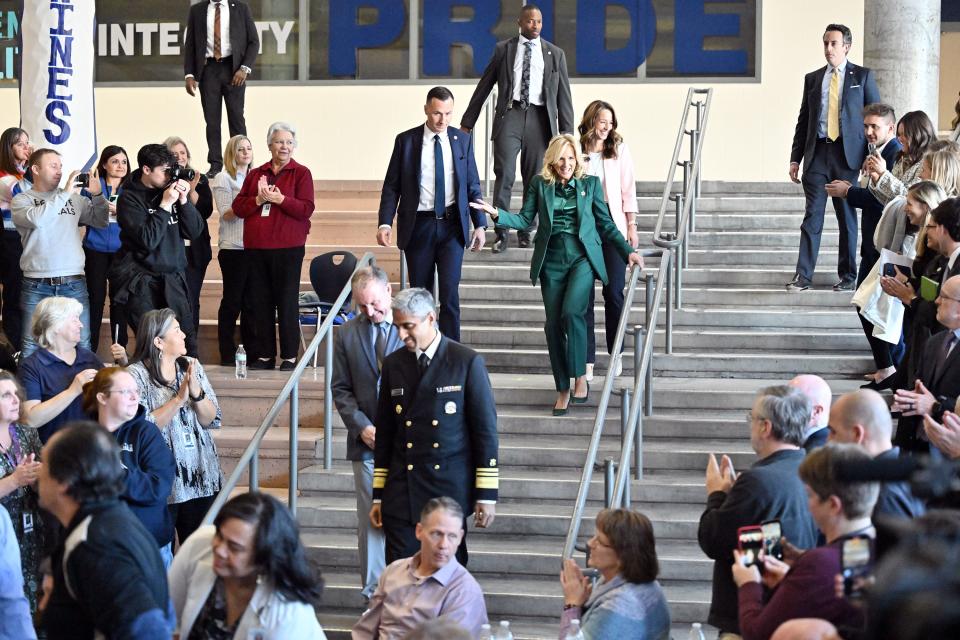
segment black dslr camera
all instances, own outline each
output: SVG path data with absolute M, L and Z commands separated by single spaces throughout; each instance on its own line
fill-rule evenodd
M 195 179 L 196 173 L 194 169 L 178 166 L 180 165 L 175 165 L 166 169 L 166 173 L 169 183 L 172 183 L 181 179 L 189 182 Z

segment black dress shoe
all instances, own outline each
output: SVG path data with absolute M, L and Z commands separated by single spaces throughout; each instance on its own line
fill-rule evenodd
M 590 389 L 590 383 L 586 381 L 586 393 L 584 396 L 580 396 L 572 395 L 571 391 L 571 402 L 578 404 L 584 404 L 588 401 L 589 397 Z
M 843 279 L 833 285 L 833 291 L 852 291 L 856 289 L 856 281 L 853 279 Z
M 272 359 L 262 359 L 259 358 L 248 361 L 248 369 L 261 370 L 273 370 L 275 367 L 275 361 Z
M 282 360 L 280 364 L 279 371 L 290 371 L 294 370 L 296 366 L 296 361 Z
M 791 282 L 786 285 L 786 291 L 792 293 L 804 291 L 810 288 L 810 282 L 798 274 L 797 274 Z
M 205 175 L 206 175 L 208 179 L 212 179 L 218 174 L 222 171 L 222 167 L 216 166 L 211 166 Z
M 492 248 L 492 252 L 496 254 L 506 251 L 508 238 L 506 231 L 496 230 L 496 238 L 493 244 Z
M 529 232 L 525 231 L 520 231 L 517 233 L 518 239 L 518 246 L 521 248 L 528 248 L 531 243 L 531 237 Z
M 859 386 L 862 389 L 868 389 L 878 391 L 892 388 L 893 379 L 895 374 L 891 374 L 882 380 L 878 381 L 875 380 Z

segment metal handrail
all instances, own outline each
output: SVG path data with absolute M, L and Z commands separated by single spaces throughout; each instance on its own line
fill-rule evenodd
M 712 98 L 712 89 L 689 88 L 653 235 L 653 242 L 659 249 L 644 251 L 643 255 L 660 255 L 660 263 L 652 298 L 648 279 L 645 300 L 647 326 L 635 332 L 634 353 L 635 359 L 633 391 L 624 395 L 625 404 L 621 418 L 621 452 L 612 491 L 604 498 L 609 507 L 629 503 L 627 484 L 630 472 L 633 441 L 637 441 L 636 470 L 638 479 L 642 477 L 642 431 L 640 427 L 641 411 L 649 413 L 651 401 L 649 384 L 659 308 L 665 290 L 667 295 L 665 349 L 667 353 L 672 353 L 672 286 L 676 286 L 677 309 L 680 302 L 680 275 L 685 262 L 687 233 L 694 225 L 695 202 L 700 190 L 700 169 L 704 127 L 706 123 Z M 614 383 L 612 373 L 623 356 L 620 350 L 626 333 L 634 292 L 639 279 L 639 269 L 633 268 L 613 347 L 613 354 L 600 398 L 592 435 L 562 555 L 563 561 L 573 556 L 578 538 Z M 672 200 L 677 205 L 676 228 L 671 234 L 662 231 L 668 204 Z M 683 167 L 683 192 L 675 197 L 671 195 L 678 165 Z M 679 161 L 685 135 L 690 135 L 690 161 Z M 697 110 L 693 128 L 687 129 L 691 106 Z M 694 96 L 705 96 L 705 101 L 694 101 Z M 677 275 L 670 272 L 674 267 Z
M 615 378 L 608 373 L 605 378 L 590 443 L 587 452 L 587 461 L 584 465 L 573 514 L 565 543 L 563 555 L 564 559 L 571 557 L 579 532 L 579 528 L 587 498 L 604 425 Z M 609 371 L 615 370 L 617 360 L 623 357 L 621 350 L 625 338 L 627 322 L 632 305 L 634 295 L 641 271 L 640 267 L 632 266 L 625 297 L 623 311 L 619 320 L 613 346 L 614 355 L 609 367 Z M 643 258 L 661 256 L 661 262 L 665 258 L 669 262 L 669 252 L 658 249 L 641 251 Z
M 331 388 L 333 361 L 333 331 L 334 321 L 351 293 L 351 286 L 348 280 L 332 305 L 330 310 L 281 390 L 267 414 L 238 460 L 236 467 L 220 490 L 219 494 L 204 517 L 202 524 L 211 524 L 238 484 L 244 471 L 248 469 L 250 491 L 259 491 L 258 457 L 261 442 L 289 398 L 289 480 L 288 507 L 295 516 L 297 508 L 298 470 L 299 383 L 308 363 L 317 351 L 321 342 L 325 337 L 324 382 L 324 469 L 332 468 L 332 431 L 333 401 Z M 368 251 L 357 263 L 355 271 L 374 263 L 374 254 Z

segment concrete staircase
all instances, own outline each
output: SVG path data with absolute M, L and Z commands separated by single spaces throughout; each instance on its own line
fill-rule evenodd
M 668 595 L 677 638 L 684 637 L 691 621 L 705 621 L 710 597 L 711 562 L 698 549 L 695 532 L 705 499 L 703 472 L 708 452 L 729 453 L 738 469 L 753 462 L 744 417 L 758 387 L 782 382 L 800 372 L 823 374 L 839 393 L 856 387 L 859 374 L 872 370 L 872 362 L 847 293 L 835 293 L 836 222 L 829 212 L 813 291 L 788 295 L 782 286 L 792 277 L 804 201 L 798 186 L 786 184 L 726 184 L 705 182 L 684 276 L 683 309 L 674 314 L 674 353 L 663 355 L 661 311 L 655 369 L 654 415 L 644 420 L 644 479 L 631 484 L 633 504 L 655 523 L 662 582 Z M 539 291 L 527 280 L 531 249 L 518 249 L 513 238 L 506 254 L 494 255 L 488 249 L 466 256 L 461 290 L 463 341 L 482 352 L 490 370 L 497 401 L 501 442 L 501 498 L 492 530 L 470 530 L 471 568 L 483 587 L 491 620 L 510 619 L 517 638 L 555 638 L 562 601 L 558 578 L 559 561 L 608 359 L 601 345 L 590 402 L 557 419 L 549 415 L 554 396 L 542 328 L 544 316 Z M 343 426 L 335 414 L 334 469 L 322 470 L 322 368 L 301 382 L 300 485 L 299 518 L 310 553 L 321 563 L 327 586 L 319 616 L 330 638 L 344 637 L 364 607 L 359 596 L 352 473 L 346 461 Z M 230 468 L 286 378 L 277 372 L 252 372 L 248 381 L 234 381 L 232 372 L 211 365 L 210 372 L 224 408 L 226 426 L 217 437 L 224 466 Z M 321 193 L 307 257 L 329 250 L 332 242 L 360 253 L 371 250 L 377 192 L 343 195 Z M 266 441 L 260 469 L 266 485 L 285 487 L 286 417 L 282 416 Z M 219 270 L 212 262 L 205 291 L 201 343 L 208 362 L 215 362 L 215 323 Z M 645 242 L 649 240 L 662 187 L 643 183 L 639 224 Z M 619 456 L 619 395 L 613 395 L 599 458 Z M 592 536 L 594 515 L 602 505 L 602 478 L 596 473 L 580 538 Z M 632 339 L 628 338 L 620 387 L 632 384 Z M 604 345 L 602 299 L 597 286 L 597 344 Z M 378 249 L 377 255 L 396 278 L 396 252 Z M 633 317 L 638 324 L 643 316 L 643 292 L 638 291 Z M 325 234 L 348 234 L 333 242 Z

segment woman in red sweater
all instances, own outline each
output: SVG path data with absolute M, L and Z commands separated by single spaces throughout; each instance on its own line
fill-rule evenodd
M 233 213 L 245 221 L 243 240 L 248 255 L 250 296 L 257 343 L 250 345 L 250 367 L 257 369 L 274 369 L 276 350 L 274 320 L 276 316 L 279 327 L 281 370 L 294 369 L 299 346 L 298 311 L 298 293 L 306 239 L 310 229 L 310 219 L 315 207 L 313 182 L 310 170 L 293 160 L 292 156 L 297 144 L 295 127 L 278 121 L 270 126 L 267 138 L 272 160 L 249 171 L 239 194 L 233 202 Z

